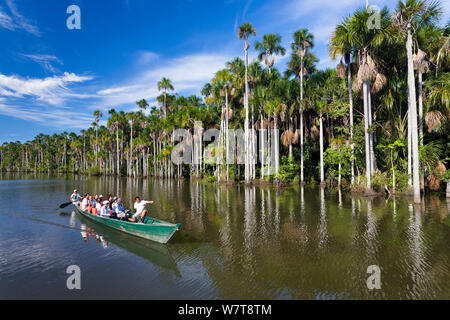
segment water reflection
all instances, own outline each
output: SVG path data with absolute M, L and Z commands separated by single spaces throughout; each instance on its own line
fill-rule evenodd
M 327 228 L 327 220 L 325 202 L 325 189 L 324 187 L 320 187 L 320 212 L 319 233 L 319 247 L 321 248 L 325 246 L 328 239 Z
M 149 261 L 153 264 L 162 268 L 172 270 L 178 275 L 180 274 L 176 264 L 170 253 L 169 249 L 164 245 L 143 239 L 124 234 L 120 232 L 110 229 L 88 220 L 82 216 L 75 213 L 76 218 L 80 223 L 80 234 L 85 242 L 89 242 L 90 237 L 101 244 L 104 249 L 108 249 L 109 243 L 111 243 Z
M 412 288 L 411 288 L 414 298 L 420 298 L 424 293 L 426 294 L 427 287 L 426 270 L 428 266 L 425 262 L 424 248 L 422 226 L 422 214 L 420 205 L 409 204 L 408 207 L 409 217 L 408 240 L 408 244 L 410 252 L 411 262 L 411 268 Z
M 411 205 L 411 199 L 402 197 L 380 198 L 350 197 L 346 189 L 326 188 L 299 185 L 278 189 L 272 186 L 220 185 L 196 181 L 70 177 L 69 179 L 43 177 L 39 180 L 0 181 L 0 201 L 3 208 L 0 227 L 0 257 L 4 255 L 13 267 L 1 267 L 0 274 L 1 279 L 21 281 L 16 269 L 39 275 L 44 266 L 53 276 L 63 269 L 60 265 L 51 269 L 64 256 L 69 256 L 63 263 L 83 263 L 95 270 L 103 270 L 112 293 L 140 287 L 144 297 L 154 297 L 143 286 L 165 288 L 165 298 L 198 299 L 212 298 L 235 299 L 289 299 L 448 298 L 450 290 L 450 236 L 447 204 L 436 196 L 425 196 L 425 205 L 417 208 Z M 129 236 L 93 223 L 75 215 L 55 214 L 57 204 L 65 202 L 74 187 L 80 190 L 105 194 L 115 193 L 123 199 L 126 207 L 131 208 L 135 194 L 152 200 L 156 203 L 149 207 L 151 216 L 183 225 L 166 246 Z M 382 271 L 382 291 L 369 292 L 366 285 L 368 265 L 379 265 Z M 111 260 L 124 266 L 125 270 L 142 270 L 144 279 L 123 274 L 117 279 L 117 273 L 109 268 Z M 53 245 L 60 247 L 56 258 L 51 263 L 44 260 Z M 37 252 L 32 257 L 29 253 L 30 247 Z M 7 207 L 12 198 L 15 206 Z

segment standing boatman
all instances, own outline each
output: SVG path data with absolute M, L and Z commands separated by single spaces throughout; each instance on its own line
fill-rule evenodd
M 73 192 L 74 193 L 70 196 L 70 200 L 74 205 L 78 206 L 80 202 L 80 194 L 79 196 L 78 192 L 76 188 Z

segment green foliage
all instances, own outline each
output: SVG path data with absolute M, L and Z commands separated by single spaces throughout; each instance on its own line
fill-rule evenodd
M 88 167 L 87 173 L 92 176 L 99 176 L 100 174 L 100 170 L 98 166 L 93 166 L 89 168 Z
M 281 160 L 281 164 L 279 168 L 279 172 L 278 176 L 281 180 L 281 181 L 285 183 L 294 182 L 298 182 L 299 180 L 300 164 L 296 161 L 285 156 L 283 156 Z

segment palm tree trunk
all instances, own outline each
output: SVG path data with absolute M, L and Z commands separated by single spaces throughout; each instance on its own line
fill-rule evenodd
M 303 107 L 301 104 L 300 109 L 300 149 L 301 153 L 300 158 L 300 180 L 302 184 L 304 181 L 304 135 L 303 130 L 304 132 L 303 125 Z M 303 101 L 303 56 L 301 56 L 301 61 L 300 82 L 300 100 Z
M 263 115 L 261 111 L 260 117 L 260 121 L 261 123 L 260 128 L 260 132 L 261 150 L 261 178 L 263 181 L 264 177 L 264 173 L 265 157 L 265 146 L 264 142 L 265 138 L 265 132 L 263 124 Z
M 225 136 L 226 158 L 226 180 L 228 183 L 229 179 L 229 167 L 228 163 L 229 155 L 229 143 L 228 126 L 228 120 L 229 116 L 228 111 L 228 88 L 226 88 L 225 91 L 226 108 L 225 113 Z
M 419 132 L 420 146 L 423 147 L 423 82 L 422 75 L 423 75 L 419 67 L 418 76 L 418 94 L 419 116 L 419 120 L 418 118 L 419 126 Z M 421 167 L 420 186 L 421 190 L 424 190 L 424 165 L 422 164 L 419 166 Z
M 369 138 L 370 156 L 371 172 L 371 176 L 375 173 L 376 165 L 375 161 L 374 144 L 374 134 L 375 133 L 370 130 L 369 131 Z M 369 124 L 369 128 L 373 127 L 372 126 L 373 121 L 372 112 L 372 108 L 370 88 L 370 84 L 368 81 L 368 98 Z
M 352 86 L 351 65 L 349 62 L 348 67 L 348 89 L 349 103 L 350 123 L 350 139 L 352 140 L 353 138 L 353 107 Z M 355 177 L 354 166 L 354 162 L 352 159 L 351 164 L 351 184 L 354 184 Z M 352 141 L 351 145 L 351 155 L 353 158 L 354 152 L 354 144 Z
M 364 108 L 364 113 L 365 135 L 365 149 L 366 167 L 367 189 L 371 189 L 371 162 L 370 160 L 371 156 L 370 149 L 369 126 L 369 121 L 370 113 L 369 115 L 368 93 L 368 80 L 363 81 L 363 86 Z
M 322 122 L 323 122 L 322 118 L 322 114 L 319 115 L 320 134 L 320 174 L 321 184 L 325 183 L 324 182 L 324 169 L 323 150 L 324 146 L 323 139 L 323 126 Z
M 417 113 L 416 98 L 415 84 L 413 64 L 412 53 L 412 41 L 411 26 L 409 25 L 406 45 L 408 62 L 408 83 L 410 99 L 410 104 L 409 108 L 411 117 L 412 147 L 413 180 L 414 198 L 414 203 L 421 203 L 420 194 L 420 187 L 419 160 L 418 137 Z
M 249 134 L 248 130 L 249 122 L 248 98 L 248 51 L 247 46 L 246 44 L 245 55 L 245 95 L 244 99 L 245 115 L 245 121 L 244 125 L 245 129 L 245 149 L 244 147 L 245 153 L 245 179 L 246 183 L 250 183 L 249 170 L 249 153 L 248 155 L 249 147 Z
M 116 153 L 117 157 L 116 162 L 117 160 L 117 175 L 120 176 L 120 162 L 119 145 L 119 130 L 117 127 L 116 134 L 116 145 L 117 149 Z
M 277 122 L 277 117 L 278 116 L 274 115 L 274 132 L 275 156 L 275 172 L 276 176 L 278 176 L 279 170 L 279 138 Z
M 409 107 L 410 103 L 410 99 L 409 88 L 408 89 L 408 138 L 407 136 L 408 142 L 408 161 L 407 165 L 408 175 L 408 185 L 411 189 L 412 185 L 412 137 L 411 120 L 411 116 Z

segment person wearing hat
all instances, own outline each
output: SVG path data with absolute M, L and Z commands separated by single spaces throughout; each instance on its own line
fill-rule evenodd
M 70 197 L 70 201 L 73 202 L 71 203 L 78 206 L 80 202 L 80 195 L 78 193 L 77 189 L 74 189 L 73 193 Z
M 109 202 L 110 201 L 107 200 L 103 201 L 103 205 L 101 206 L 100 215 L 103 217 L 111 217 L 112 212 L 110 208 L 109 207 Z

